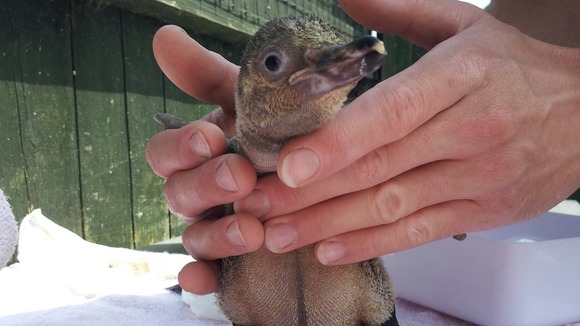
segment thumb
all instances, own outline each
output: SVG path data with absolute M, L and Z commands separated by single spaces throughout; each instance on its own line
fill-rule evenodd
M 355 20 L 366 27 L 384 34 L 396 34 L 417 45 L 430 49 L 439 43 L 462 31 L 479 19 L 485 12 L 470 4 L 455 0 L 426 1 L 422 0 L 369 0 L 365 1 L 351 0 L 338 0 L 341 6 L 345 12 Z
M 235 110 L 233 92 L 238 73 L 238 67 L 216 53 L 208 50 L 192 38 L 181 28 L 171 25 L 167 25 L 160 28 L 154 36 L 152 45 L 155 58 L 159 66 L 168 78 L 177 86 L 188 94 L 199 100 L 219 105 L 225 112 L 233 115 Z

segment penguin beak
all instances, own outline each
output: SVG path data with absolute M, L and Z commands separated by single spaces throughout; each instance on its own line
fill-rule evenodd
M 381 65 L 386 52 L 383 42 L 372 36 L 365 36 L 354 41 L 346 45 L 338 46 L 329 46 L 318 49 L 308 49 L 305 53 L 305 60 L 307 67 L 298 71 L 291 76 L 288 81 L 291 86 L 298 87 L 316 97 L 318 97 L 332 91 L 349 85 L 351 88 L 366 75 L 375 72 Z

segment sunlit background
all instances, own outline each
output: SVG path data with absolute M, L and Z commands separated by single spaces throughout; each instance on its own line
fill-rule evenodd
M 483 9 L 487 7 L 490 3 L 490 0 L 459 0 L 465 2 L 470 3 L 478 7 Z M 371 31 L 371 35 L 376 37 L 377 36 L 377 32 L 375 31 Z
M 484 8 L 488 6 L 490 2 L 490 0 L 462 0 L 462 1 L 470 3 L 475 5 L 479 7 L 480 8 Z

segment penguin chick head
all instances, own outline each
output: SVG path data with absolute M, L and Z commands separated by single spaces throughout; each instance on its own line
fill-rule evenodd
M 331 27 L 315 16 L 308 16 L 275 18 L 267 23 L 250 39 L 242 58 L 236 93 L 236 104 L 238 124 L 238 134 L 244 142 L 253 142 L 252 147 L 259 146 L 258 142 L 278 142 L 281 148 L 291 137 L 305 134 L 319 127 L 331 119 L 342 106 L 350 90 L 366 75 L 375 71 L 380 67 L 385 51 L 383 43 L 374 37 L 366 36 L 346 45 L 336 34 Z

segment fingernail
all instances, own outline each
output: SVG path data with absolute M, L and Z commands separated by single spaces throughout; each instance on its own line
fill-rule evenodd
M 345 248 L 341 243 L 337 242 L 327 242 L 321 244 L 318 248 L 317 253 L 317 257 L 320 262 L 324 265 L 329 265 L 343 257 L 345 253 Z
M 311 150 L 306 148 L 296 150 L 288 155 L 284 160 L 282 164 L 282 178 L 286 185 L 292 187 L 296 187 L 298 186 L 312 177 L 317 173 L 320 167 L 320 160 L 317 154 Z
M 295 243 L 297 239 L 297 234 L 294 228 L 284 224 L 277 225 L 271 226 L 266 230 L 265 238 L 267 249 L 275 253 L 279 253 L 286 248 L 291 245 Z
M 196 130 L 190 139 L 190 145 L 193 151 L 199 156 L 207 159 L 211 158 L 211 150 L 207 141 L 201 132 L 197 131 Z
M 238 213 L 243 212 L 247 213 L 259 218 L 264 216 L 268 213 L 270 206 L 269 201 L 267 197 L 263 191 L 259 190 L 254 190 L 251 194 L 244 198 L 235 202 L 234 205 L 234 211 Z
M 234 244 L 241 247 L 247 247 L 247 245 L 241 233 L 237 220 L 234 219 L 233 222 L 230 223 L 226 229 L 226 234 L 229 241 Z
M 236 183 L 234 179 L 226 162 L 222 162 L 219 166 L 216 171 L 216 181 L 218 186 L 225 191 L 230 192 L 237 192 L 238 188 Z

